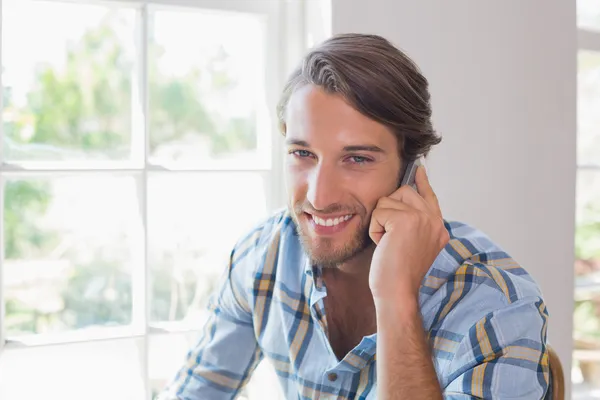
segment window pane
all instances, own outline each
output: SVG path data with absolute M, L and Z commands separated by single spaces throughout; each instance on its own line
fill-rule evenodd
M 135 180 L 131 177 L 95 176 L 78 176 L 49 179 L 10 179 L 5 182 L 4 237 L 5 260 L 3 264 L 6 306 L 6 329 L 8 336 L 36 333 L 53 333 L 86 327 L 90 329 L 101 326 L 129 324 L 131 320 L 131 270 L 134 259 L 134 246 L 139 243 L 141 225 L 137 205 Z
M 135 11 L 131 9 L 48 1 L 8 0 L 3 2 L 2 25 L 2 51 L 4 98 L 3 116 L 5 156 L 10 161 L 31 161 L 125 159 L 130 158 L 131 144 L 132 76 L 134 56 Z
M 596 30 L 600 31 L 600 2 L 597 0 L 577 0 L 577 22 L 579 27 L 592 30 Z
M 573 362 L 572 383 L 572 400 L 596 400 L 600 399 L 600 353 L 596 350 L 575 350 Z
M 600 170 L 582 170 L 578 172 L 577 193 L 576 232 L 576 258 L 578 263 L 576 266 L 576 276 L 587 276 L 600 272 Z
M 0 399 L 36 400 L 43 399 L 78 400 L 144 400 L 144 392 L 141 362 L 144 349 L 141 340 L 118 340 L 56 346 L 37 347 L 26 349 L 4 350 L 0 358 Z
M 600 170 L 582 170 L 578 172 L 576 226 L 576 251 L 575 272 L 576 278 L 574 324 L 574 343 L 575 347 L 573 371 L 573 390 L 574 398 L 589 399 L 600 398 Z
M 149 380 L 153 398 L 158 395 L 175 376 L 177 372 L 184 364 L 186 354 L 196 343 L 199 338 L 199 333 L 195 332 L 181 334 L 151 335 L 149 343 Z M 279 381 L 271 364 L 264 360 L 258 366 L 247 385 L 240 394 L 239 400 L 285 400 Z
M 258 16 L 248 14 L 189 10 L 162 9 L 151 12 L 152 24 L 149 54 L 150 132 L 151 159 L 153 163 L 168 164 L 218 165 L 223 164 L 246 166 L 250 163 L 268 162 L 270 126 L 267 118 L 265 74 L 265 21 Z
M 190 332 L 186 333 L 162 335 L 152 335 L 149 339 L 149 382 L 153 400 L 175 376 L 177 372 L 184 364 L 186 354 L 196 342 L 199 336 L 198 332 Z
M 183 320 L 196 325 L 200 318 L 197 314 L 203 310 L 207 300 L 223 270 L 233 245 L 251 226 L 266 215 L 265 185 L 260 175 L 252 173 L 207 173 L 201 174 L 177 173 L 151 175 L 148 183 L 149 243 L 149 260 L 152 273 L 152 310 L 151 317 L 153 321 L 164 321 Z
M 578 61 L 578 164 L 593 164 L 600 165 L 600 111 L 600 71 L 600 52 L 580 51 Z

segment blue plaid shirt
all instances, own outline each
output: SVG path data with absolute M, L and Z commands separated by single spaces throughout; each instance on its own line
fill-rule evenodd
M 324 300 L 328 293 L 318 269 L 311 266 L 302 248 L 293 223 L 287 211 L 282 211 L 262 223 L 235 246 L 221 286 L 210 302 L 210 317 L 197 344 L 188 354 L 187 361 L 159 399 L 214 400 L 235 398 L 261 359 L 266 358 L 274 367 L 287 399 L 375 399 L 377 382 L 376 347 L 377 334 L 367 336 L 340 362 L 329 345 Z M 432 351 L 434 365 L 445 399 L 543 399 L 549 387 L 549 370 L 546 337 L 548 315 L 538 287 L 526 271 L 478 230 L 459 222 L 445 222 L 451 239 L 429 270 L 420 291 L 420 309 Z

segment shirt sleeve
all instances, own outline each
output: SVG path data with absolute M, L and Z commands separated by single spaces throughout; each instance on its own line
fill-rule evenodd
M 202 400 L 207 399 L 216 400 L 233 399 L 239 393 L 262 358 L 262 354 L 255 338 L 251 312 L 244 295 L 244 278 L 247 264 L 252 262 L 247 250 L 239 257 L 239 251 L 234 250 L 227 269 L 216 292 L 211 297 L 208 308 L 209 316 L 203 328 L 198 342 L 188 353 L 185 362 L 169 385 L 159 396 L 157 400 Z
M 506 304 L 499 308 L 491 310 L 487 307 L 482 307 L 474 312 L 476 320 L 464 334 L 458 345 L 445 375 L 447 384 L 444 391 L 444 398 L 453 400 L 464 399 L 544 399 L 549 387 L 549 370 L 546 334 L 548 314 L 542 298 L 532 296 Z M 487 300 L 490 306 L 495 302 Z M 488 308 L 487 312 L 480 312 Z

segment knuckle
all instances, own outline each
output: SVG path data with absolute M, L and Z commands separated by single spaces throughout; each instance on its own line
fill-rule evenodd
M 413 211 L 415 212 L 407 212 L 405 216 L 409 224 L 418 225 L 422 224 L 423 218 L 421 214 L 423 214 L 422 213 L 418 211 Z
M 394 202 L 391 198 L 387 197 L 383 197 L 378 200 L 377 207 L 382 208 L 392 208 Z
M 407 196 L 410 196 L 412 191 L 415 191 L 412 187 L 408 185 L 403 185 L 405 186 L 402 186 L 394 192 L 392 197 L 397 198 L 403 198 Z
M 372 217 L 371 219 L 373 223 L 373 218 L 377 218 L 381 216 L 381 213 L 384 211 L 380 208 L 375 208 L 372 213 Z
M 445 246 L 450 240 L 450 236 L 447 230 L 445 229 L 443 229 L 440 233 L 439 237 L 440 239 L 440 243 Z
M 418 193 L 413 187 L 409 185 L 405 185 L 400 189 L 403 196 L 413 196 L 413 195 Z

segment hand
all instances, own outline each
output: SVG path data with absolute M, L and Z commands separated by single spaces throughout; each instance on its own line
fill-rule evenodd
M 369 280 L 370 288 L 376 303 L 383 301 L 395 304 L 408 299 L 418 301 L 419 288 L 426 273 L 440 252 L 449 241 L 449 234 L 445 227 L 438 201 L 425 173 L 424 167 L 420 166 L 416 174 L 417 192 L 411 186 L 403 186 L 390 195 L 380 199 L 372 214 L 369 231 L 370 237 L 377 245 L 372 259 Z

